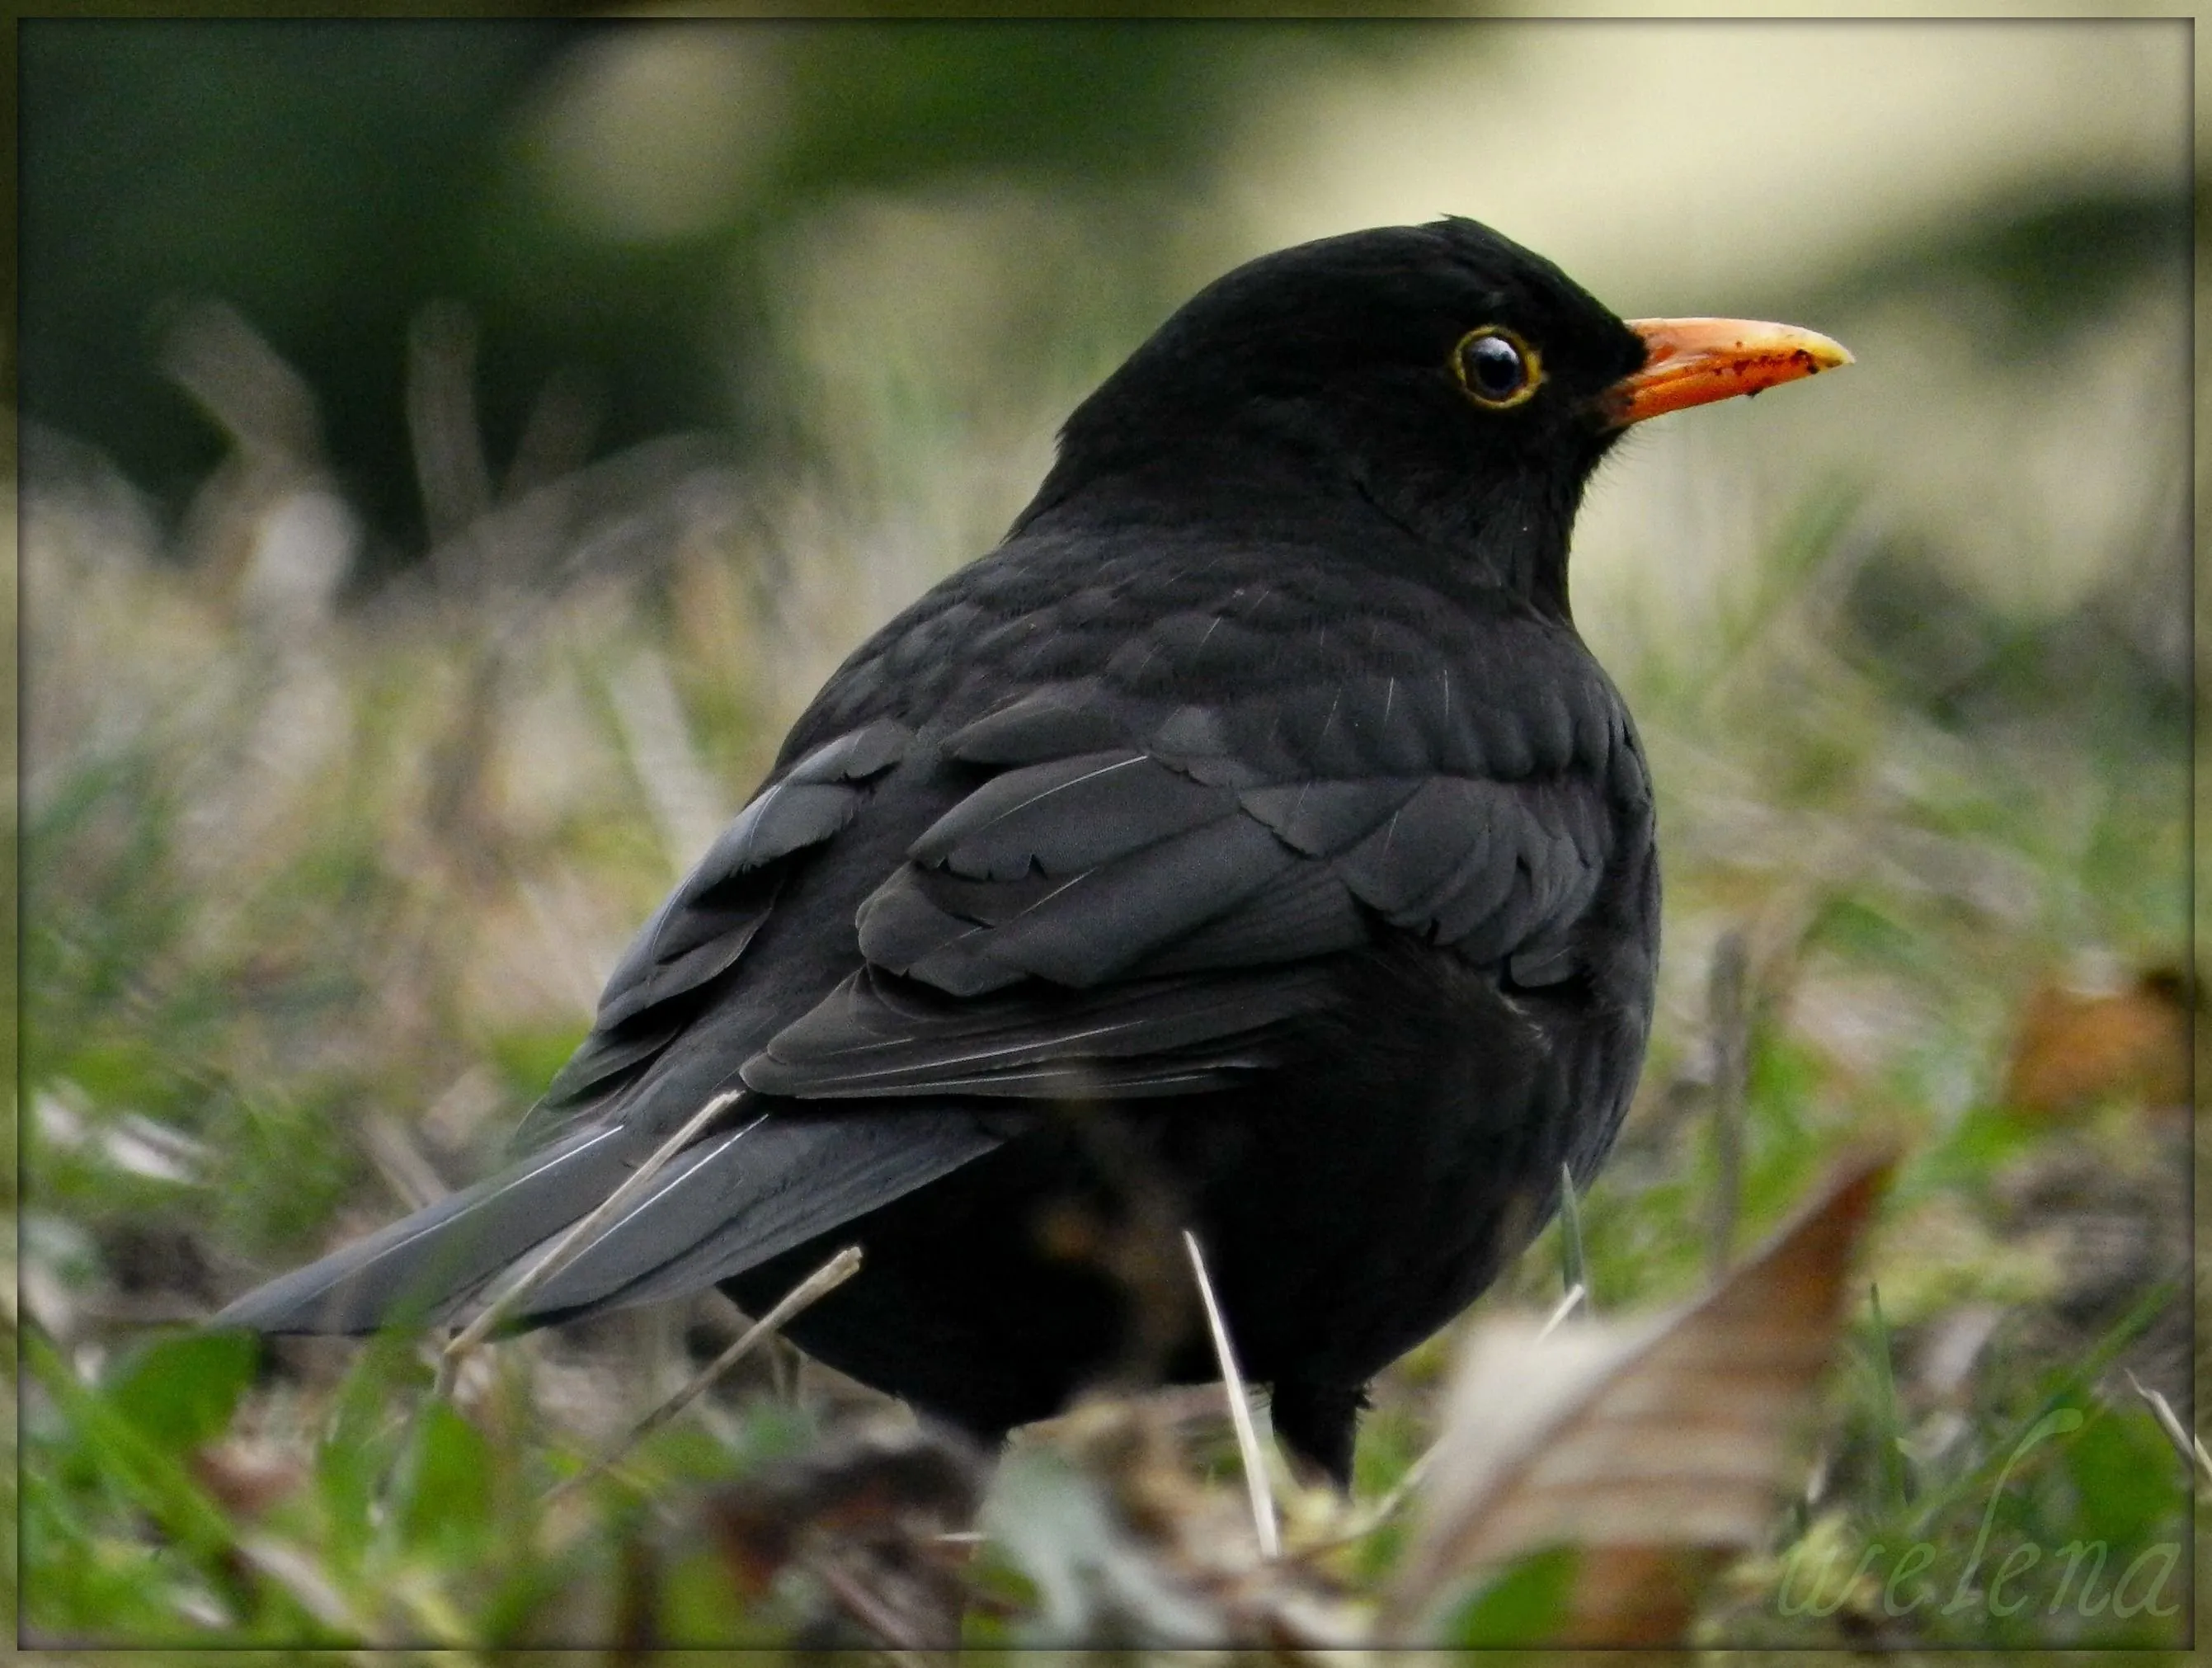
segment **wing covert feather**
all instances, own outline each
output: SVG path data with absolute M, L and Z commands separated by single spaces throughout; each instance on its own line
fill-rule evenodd
M 1281 1026 L 1327 1004 L 1334 983 L 1326 968 L 1311 964 L 1223 978 L 1153 977 L 1073 992 L 1036 984 L 968 1000 L 872 968 L 857 972 L 744 1066 L 746 1085 L 763 1093 L 811 1098 L 880 1098 L 952 1093 L 1025 1098 L 1079 1094 L 1145 1095 L 1213 1087 L 1279 1057 Z

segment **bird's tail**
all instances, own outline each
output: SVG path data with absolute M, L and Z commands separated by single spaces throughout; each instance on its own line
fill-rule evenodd
M 869 1212 L 994 1148 L 1005 1138 L 1006 1119 L 988 1120 L 957 1108 L 757 1111 L 747 1105 L 745 1117 L 708 1130 L 659 1168 L 628 1203 L 516 1306 L 519 1323 L 538 1324 L 700 1290 Z M 520 1166 L 245 1295 L 221 1312 L 210 1324 L 271 1333 L 366 1333 L 394 1325 L 434 1325 L 497 1297 L 537 1250 L 595 1210 L 633 1175 L 667 1132 L 635 1117 L 581 1129 L 543 1148 Z
M 618 1124 L 580 1129 L 536 1153 L 518 1167 L 447 1197 L 364 1239 L 256 1288 L 222 1310 L 209 1324 L 270 1333 L 363 1334 L 392 1324 L 427 1325 L 444 1319 L 536 1246 L 580 1219 L 617 1187 L 636 1156 L 636 1134 Z

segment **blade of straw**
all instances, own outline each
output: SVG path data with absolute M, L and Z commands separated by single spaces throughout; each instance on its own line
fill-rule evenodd
M 449 1374 L 451 1368 L 481 1343 L 620 1215 L 711 1120 L 744 1096 L 744 1090 L 731 1090 L 713 1097 L 647 1159 L 609 1197 L 563 1234 L 530 1269 L 483 1310 L 444 1349 L 441 1373 Z
M 545 1497 L 547 1506 L 615 1465 L 637 1444 L 672 1420 L 749 1354 L 776 1335 L 793 1318 L 852 1277 L 862 1267 L 863 1253 L 860 1245 L 847 1246 L 782 1298 L 770 1310 L 665 1401 L 639 1421 L 617 1442 L 583 1470 L 556 1485 Z
M 1248 1488 L 1261 1556 L 1272 1560 L 1279 1556 L 1280 1549 L 1271 1485 L 1254 1425 L 1243 1379 L 1237 1363 L 1230 1338 L 1212 1288 L 1196 1235 L 1187 1230 L 1182 1233 L 1218 1361 Z

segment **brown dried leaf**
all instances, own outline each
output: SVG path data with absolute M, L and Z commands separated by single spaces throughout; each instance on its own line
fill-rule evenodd
M 963 1440 L 944 1429 L 877 1427 L 850 1432 L 812 1452 L 780 1462 L 710 1496 L 704 1519 L 741 1591 L 757 1595 L 793 1563 L 805 1568 L 846 1613 L 894 1648 L 931 1648 L 957 1643 L 965 1593 L 960 1574 L 969 1549 L 945 1537 L 969 1531 L 980 1503 L 985 1471 L 982 1458 Z
M 2087 993 L 2051 983 L 2039 989 L 2026 1005 L 2004 1087 L 2004 1102 L 2021 1114 L 2040 1118 L 2060 1117 L 2107 1098 L 2131 1097 L 2156 1110 L 2185 1106 L 2189 1096 L 2191 1024 L 2185 978 L 2169 968 L 2146 972 L 2118 992 Z
M 1892 1162 L 1886 1154 L 1846 1164 L 1795 1221 L 1695 1305 L 1648 1322 L 1564 1327 L 1540 1342 L 1531 1324 L 1486 1326 L 1472 1339 L 1458 1371 L 1413 1546 L 1382 1622 L 1383 1636 L 1410 1642 L 1431 1634 L 1440 1609 L 1478 1575 L 1544 1547 L 1570 1543 L 1583 1549 L 1563 1636 L 1549 1643 L 1650 1646 L 1679 1641 L 1714 1551 L 1754 1545 L 1765 1535 L 1788 1462 L 1788 1436 L 1829 1361 L 1844 1310 L 1850 1257 Z

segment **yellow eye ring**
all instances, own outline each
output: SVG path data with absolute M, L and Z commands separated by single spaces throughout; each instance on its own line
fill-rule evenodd
M 1454 346 L 1449 362 L 1456 381 L 1472 400 L 1489 410 L 1509 409 L 1528 399 L 1541 384 L 1544 376 L 1540 353 L 1516 332 L 1501 326 L 1486 326 L 1468 332 Z

